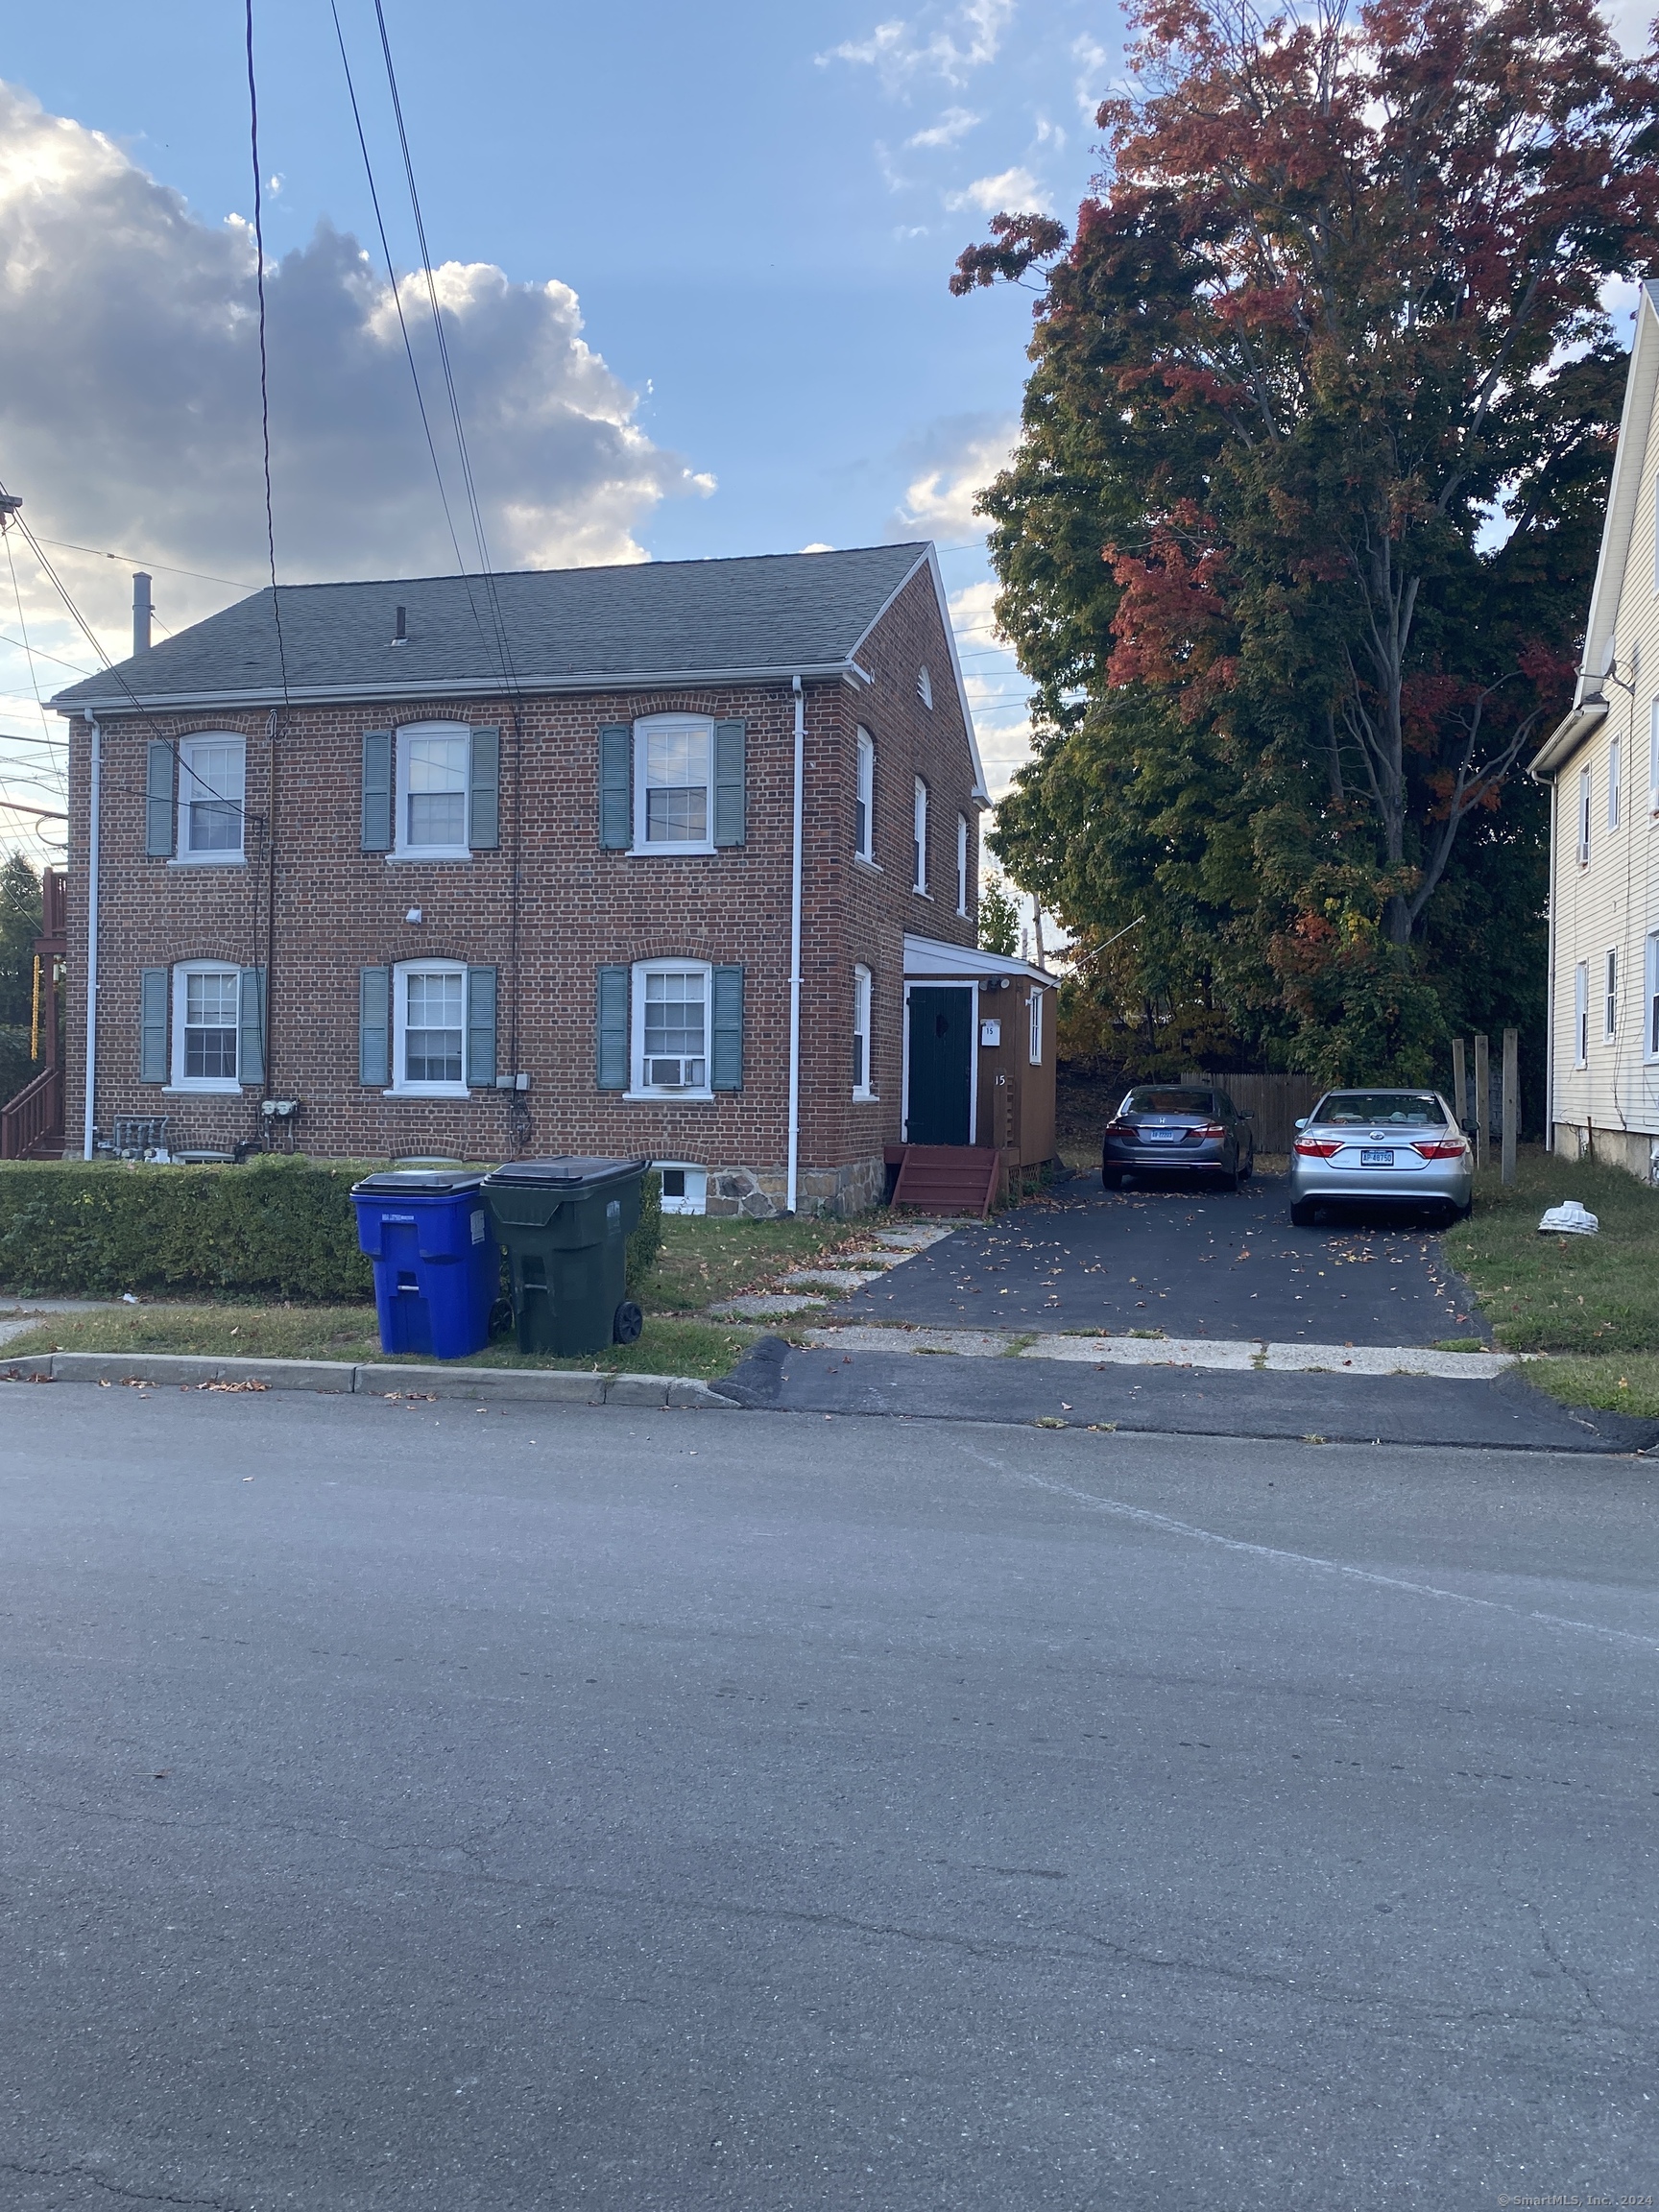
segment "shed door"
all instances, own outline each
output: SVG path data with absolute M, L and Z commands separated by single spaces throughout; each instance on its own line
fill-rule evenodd
M 917 1144 L 966 1145 L 970 1142 L 973 1031 L 975 994 L 971 986 L 911 987 L 908 998 L 908 1069 L 906 1142 Z

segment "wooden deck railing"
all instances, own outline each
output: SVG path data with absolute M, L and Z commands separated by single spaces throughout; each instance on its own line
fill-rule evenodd
M 38 1147 L 49 1143 L 60 1146 L 64 1131 L 64 1087 L 62 1067 L 47 1067 L 0 1110 L 0 1158 L 14 1160 L 29 1158 Z

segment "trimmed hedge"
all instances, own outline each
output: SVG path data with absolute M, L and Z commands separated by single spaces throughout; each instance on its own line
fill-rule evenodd
M 254 1159 L 242 1166 L 176 1166 L 75 1163 L 0 1165 L 0 1282 L 15 1292 L 111 1295 L 130 1290 L 209 1293 L 259 1291 L 310 1303 L 366 1302 L 373 1295 L 371 1264 L 359 1249 L 349 1188 L 379 1163 L 333 1163 L 282 1157 Z M 641 1215 L 627 1250 L 627 1287 L 634 1296 L 656 1260 L 661 1238 L 661 1177 L 645 1177 Z

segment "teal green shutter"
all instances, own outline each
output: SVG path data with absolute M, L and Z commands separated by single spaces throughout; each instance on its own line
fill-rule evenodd
M 266 970 L 262 968 L 245 968 L 240 971 L 238 1059 L 238 1080 L 245 1084 L 264 1084 L 266 1070 Z
M 147 747 L 146 806 L 146 855 L 153 857 L 170 857 L 174 854 L 176 823 L 175 793 L 176 751 L 169 741 L 151 741 Z
M 737 1091 L 742 1088 L 744 972 L 742 966 L 719 966 L 712 969 L 710 1071 L 710 1089 L 717 1091 Z
M 606 725 L 599 730 L 600 780 L 599 807 L 599 840 L 602 850 L 628 850 L 633 843 L 632 731 L 628 725 Z
M 169 971 L 165 968 L 147 968 L 140 971 L 140 1058 L 139 1080 L 145 1083 L 164 1084 L 168 1078 L 167 1034 L 168 1021 Z
M 362 738 L 362 790 L 361 849 L 366 852 L 383 852 L 393 849 L 392 732 L 366 732 Z
M 746 835 L 745 754 L 746 725 L 738 720 L 714 724 L 714 769 L 713 843 L 718 847 L 743 845 Z
M 500 731 L 496 727 L 471 729 L 468 843 L 472 850 L 493 849 L 499 845 L 499 796 Z
M 629 1088 L 631 1053 L 630 1014 L 630 969 L 621 965 L 600 967 L 597 973 L 597 1088 L 602 1091 L 624 1092 Z
M 472 1087 L 493 1087 L 496 1082 L 497 971 L 494 967 L 468 967 L 467 977 L 466 1081 Z
M 360 972 L 359 1082 L 365 1085 L 384 1087 L 390 1083 L 391 970 L 386 966 L 361 968 Z

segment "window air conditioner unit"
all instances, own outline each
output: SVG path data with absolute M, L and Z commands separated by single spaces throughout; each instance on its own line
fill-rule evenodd
M 704 1080 L 704 1062 L 699 1058 L 653 1058 L 647 1060 L 647 1076 L 650 1087 L 656 1089 L 680 1089 L 702 1088 Z

